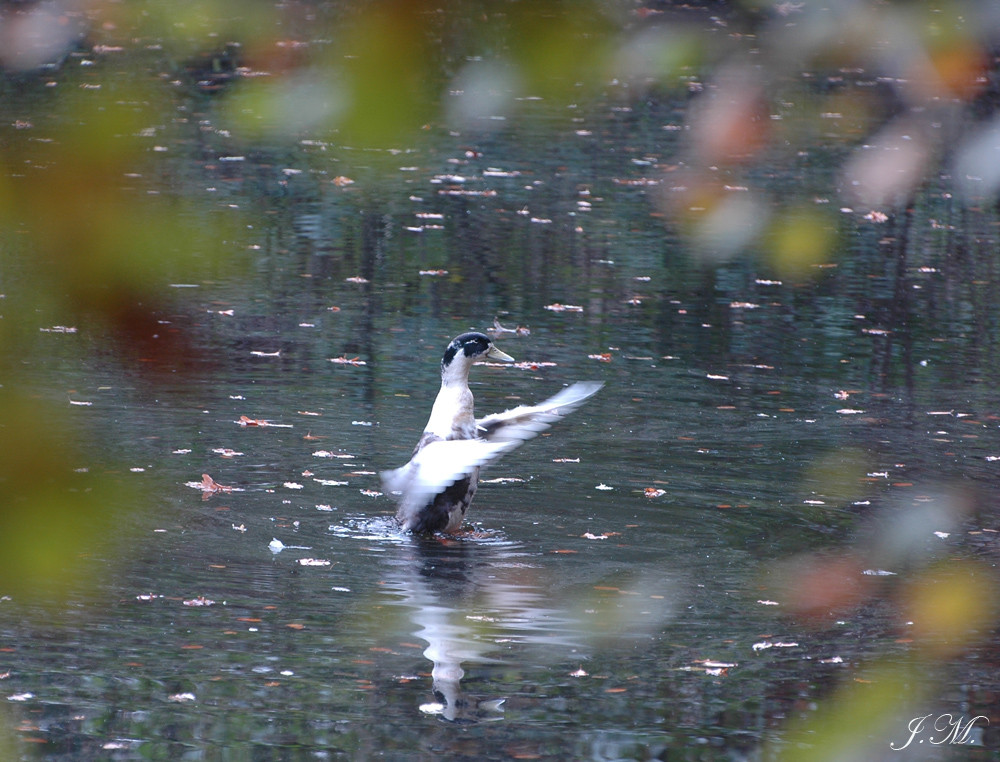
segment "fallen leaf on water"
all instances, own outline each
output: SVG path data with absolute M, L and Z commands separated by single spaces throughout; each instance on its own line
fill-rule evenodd
M 528 327 L 519 325 L 514 328 L 509 328 L 502 325 L 495 316 L 492 328 L 487 329 L 487 333 L 497 337 L 507 335 L 514 335 L 525 336 L 530 335 L 530 330 Z
M 348 186 L 354 184 L 354 180 L 350 178 L 345 176 L 339 175 L 332 179 L 330 182 L 336 186 L 341 187 Z
M 658 178 L 649 178 L 643 177 L 641 178 L 631 178 L 627 179 L 613 178 L 612 182 L 617 185 L 640 187 L 649 186 L 654 186 L 660 184 L 661 180 Z
M 440 195 L 449 196 L 487 197 L 493 197 L 497 196 L 497 191 L 492 189 L 488 190 L 472 190 L 456 188 L 447 188 L 445 189 L 440 189 L 436 192 Z
M 202 482 L 188 482 L 187 485 L 199 489 L 203 491 L 202 499 L 208 499 L 208 497 L 217 492 L 229 493 L 235 490 L 233 487 L 219 484 L 208 474 L 202 474 Z
M 599 354 L 588 354 L 588 359 L 592 359 L 597 360 L 603 362 L 611 362 L 613 356 L 609 353 L 601 353 Z
M 544 361 L 541 362 L 525 361 L 516 362 L 508 366 L 521 370 L 536 370 L 540 368 L 551 367 L 555 367 L 557 363 Z
M 644 495 L 648 498 L 654 498 L 659 497 L 666 494 L 665 490 L 658 488 L 650 487 L 644 488 Z
M 253 419 L 245 415 L 241 415 L 239 420 L 235 421 L 238 425 L 248 427 L 269 427 L 292 428 L 292 424 L 279 424 L 263 419 Z
M 214 605 L 215 601 L 199 595 L 199 597 L 182 601 L 184 605 L 194 607 L 206 607 Z

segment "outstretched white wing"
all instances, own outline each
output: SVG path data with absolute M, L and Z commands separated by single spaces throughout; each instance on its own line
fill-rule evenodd
M 599 390 L 604 385 L 599 382 L 578 382 L 566 388 L 542 403 L 535 405 L 522 405 L 504 412 L 486 416 L 477 421 L 478 434 L 489 442 L 513 442 L 519 444 L 535 436 L 558 420 L 576 409 Z
M 421 447 L 407 464 L 394 470 L 383 471 L 381 475 L 384 487 L 389 492 L 398 493 L 402 512 L 406 509 L 419 510 L 450 485 L 472 473 L 476 468 L 496 459 L 506 452 L 516 447 L 518 443 L 510 441 L 492 442 L 481 439 L 465 440 L 434 440 Z

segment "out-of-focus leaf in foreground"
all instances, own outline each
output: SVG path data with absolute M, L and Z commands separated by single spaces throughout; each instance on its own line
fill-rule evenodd
M 3 388 L 0 392 L 0 575 L 0 590 L 18 606 L 57 605 L 72 597 L 84 595 L 109 568 L 106 560 L 111 549 L 110 536 L 122 537 L 116 526 L 122 521 L 121 510 L 138 510 L 142 505 L 120 482 L 94 462 L 86 436 L 53 406 Z M 110 554 L 120 560 L 123 548 L 115 548 Z

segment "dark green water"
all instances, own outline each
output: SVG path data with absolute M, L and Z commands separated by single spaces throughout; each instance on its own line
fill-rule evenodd
M 70 419 L 100 434 L 100 458 L 117 461 L 116 479 L 138 490 L 144 504 L 124 507 L 119 540 L 129 553 L 93 554 L 71 604 L 55 612 L 27 601 L 0 602 L 0 695 L 26 760 L 560 759 L 754 759 L 776 754 L 788 727 L 871 666 L 919 663 L 909 687 L 919 701 L 882 728 L 842 728 L 881 755 L 916 715 L 945 712 L 994 715 L 995 641 L 986 635 L 943 657 L 920 650 L 898 598 L 912 575 L 932 564 L 965 558 L 994 569 L 1000 396 L 996 384 L 996 213 L 981 210 L 972 236 L 991 252 L 976 259 L 939 232 L 942 220 L 961 227 L 965 215 L 932 182 L 913 211 L 876 227 L 854 211 L 841 212 L 841 245 L 830 267 L 786 278 L 753 257 L 708 266 L 663 219 L 657 197 L 668 182 L 653 170 L 671 162 L 684 103 L 647 101 L 625 109 L 613 98 L 594 109 L 565 115 L 528 104 L 520 129 L 470 136 L 436 132 L 379 177 L 355 161 L 350 184 L 330 182 L 345 171 L 314 141 L 262 152 L 218 136 L 177 138 L 158 165 L 175 192 L 204 205 L 205 215 L 242 214 L 238 250 L 216 275 L 164 285 L 174 304 L 160 319 L 195 338 L 186 367 L 153 380 L 107 355 L 101 327 L 81 325 L 76 333 L 42 332 L 21 373 L 43 400 L 72 399 Z M 531 333 L 496 341 L 523 365 L 474 368 L 472 386 L 481 413 L 545 398 L 572 381 L 596 378 L 606 386 L 588 405 L 489 470 L 469 516 L 472 532 L 456 539 L 416 539 L 397 532 L 376 473 L 406 460 L 434 401 L 441 352 L 452 335 L 491 326 L 494 318 Z M 818 622 L 789 609 L 787 559 L 844 548 L 875 548 L 850 584 L 875 577 L 879 585 Z M 947 510 L 915 524 L 883 518 L 892 511 L 908 515 L 940 494 L 972 506 L 949 524 Z M 235 490 L 203 497 L 196 484 L 204 473 Z M 910 529 L 919 534 L 894 555 L 883 548 Z M 826 184 L 833 170 L 818 159 L 810 181 Z M 192 116 L 211 121 L 214 105 L 203 98 Z M 241 415 L 273 426 L 240 426 Z

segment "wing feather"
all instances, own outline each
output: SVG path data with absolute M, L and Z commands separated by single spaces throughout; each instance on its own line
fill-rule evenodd
M 562 390 L 543 402 L 536 405 L 522 405 L 501 413 L 489 415 L 477 420 L 477 428 L 481 437 L 489 441 L 512 441 L 520 444 L 548 428 L 555 422 L 576 409 L 597 392 L 604 385 L 600 382 L 578 382 Z
M 447 487 L 472 473 L 477 468 L 497 459 L 503 454 L 517 446 L 518 442 L 510 441 L 491 442 L 483 439 L 455 440 L 439 440 L 430 442 L 420 449 L 406 465 L 396 469 L 382 472 L 382 481 L 386 490 L 399 495 L 401 513 L 422 508 Z

